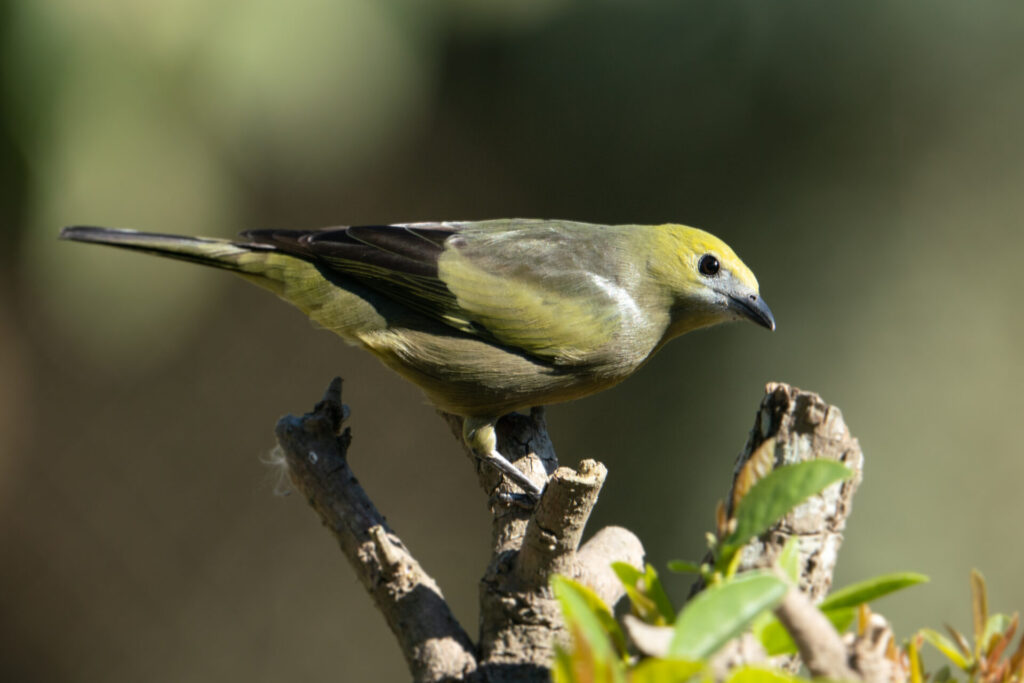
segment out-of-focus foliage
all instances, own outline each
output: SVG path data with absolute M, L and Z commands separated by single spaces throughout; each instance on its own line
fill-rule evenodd
M 650 657 L 642 659 L 626 647 L 622 633 L 607 607 L 586 587 L 560 576 L 553 577 L 552 587 L 562 606 L 571 641 L 569 648 L 558 648 L 552 679 L 561 683 L 600 681 L 686 681 L 698 676 L 709 681 L 710 659 L 728 642 L 749 628 L 769 656 L 795 653 L 796 647 L 771 611 L 795 582 L 787 555 L 794 555 L 795 544 L 789 543 L 780 558 L 778 572 L 759 570 L 736 573 L 735 563 L 727 561 L 724 569 L 707 565 L 700 567 L 705 587 L 673 618 L 665 619 L 672 606 L 654 607 L 668 601 L 655 569 L 648 564 L 644 572 L 619 566 L 614 567 L 630 599 L 633 615 L 668 636 L 663 652 L 650 651 L 657 644 L 636 642 L 636 649 Z M 747 483 L 732 520 L 746 520 L 717 531 L 711 551 L 737 553 L 736 528 L 744 528 L 745 542 L 762 533 L 809 496 L 850 475 L 849 469 L 830 460 L 817 460 L 781 467 Z M 928 580 L 920 574 L 904 573 L 878 577 L 835 591 L 818 606 L 841 633 L 853 623 L 854 610 L 895 591 Z M 800 680 L 783 671 L 748 667 L 731 673 L 740 680 L 779 681 Z M 787 502 L 785 507 L 764 504 L 769 495 Z M 744 501 L 751 501 L 746 512 L 742 511 Z
M 400 143 L 424 109 L 434 72 L 432 53 L 424 49 L 429 21 L 419 3 L 301 0 L 285 5 L 267 0 L 165 3 L 134 0 L 91 2 L 12 2 L 5 62 L 11 90 L 9 117 L 31 165 L 34 192 L 29 208 L 29 272 L 46 305 L 56 307 L 57 319 L 74 326 L 75 338 L 123 364 L 139 348 L 173 350 L 194 309 L 217 286 L 216 279 L 164 264 L 52 248 L 53 227 L 70 221 L 188 233 L 231 234 L 239 224 L 241 173 L 265 174 L 284 187 L 343 181 Z M 101 308 L 89 304 L 96 297 L 109 304 Z
M 748 627 L 769 656 L 796 654 L 796 645 L 771 611 L 795 579 L 785 566 L 789 543 L 774 572 L 757 570 L 736 574 L 727 570 L 724 574 L 705 564 L 701 568 L 706 587 L 685 605 L 676 618 L 667 625 L 662 609 L 653 606 L 666 600 L 657 572 L 649 564 L 644 572 L 615 567 L 631 601 L 633 615 L 671 636 L 662 653 L 643 652 L 646 647 L 638 642 L 635 647 L 650 657 L 643 658 L 625 644 L 623 633 L 611 615 L 611 611 L 588 588 L 558 575 L 551 581 L 555 595 L 559 598 L 570 635 L 570 647 L 559 647 L 551 677 L 559 683 L 601 681 L 660 682 L 711 681 L 709 658 Z M 932 628 L 923 628 L 900 646 L 890 637 L 884 655 L 892 666 L 893 679 L 924 683 L 958 680 L 946 666 L 929 673 L 919 653 L 924 642 L 933 646 L 971 683 L 1019 683 L 1024 680 L 1024 635 L 1013 645 L 1020 624 L 1019 615 L 990 614 L 986 582 L 979 571 L 971 571 L 973 642 L 949 626 L 950 639 Z M 900 573 L 876 577 L 832 592 L 818 606 L 840 633 L 846 630 L 859 612 L 857 635 L 865 635 L 870 616 L 867 604 L 896 591 L 928 581 L 922 574 Z M 784 496 L 793 506 L 837 480 L 830 461 L 812 461 L 801 465 L 782 467 L 750 484 L 745 495 L 755 501 L 768 494 Z M 730 673 L 729 681 L 802 681 L 783 670 L 745 666 Z M 789 510 L 784 509 L 770 516 L 775 521 Z M 815 489 L 806 483 L 813 479 L 819 483 Z
M 664 589 L 653 566 L 647 564 L 643 572 L 625 562 L 616 562 L 611 566 L 622 583 L 633 610 L 639 618 L 650 624 L 661 626 L 673 622 L 675 618 L 675 610 Z
M 779 602 L 787 590 L 787 583 L 768 572 L 750 571 L 712 583 L 688 603 L 680 613 L 673 626 L 673 638 L 669 646 L 668 656 L 694 660 L 708 658 L 716 652 L 727 642 L 738 635 L 756 618 Z
M 973 629 L 973 647 L 970 640 L 954 628 L 947 626 L 952 641 L 934 629 L 923 629 L 915 636 L 913 644 L 916 649 L 925 641 L 942 653 L 949 662 L 972 682 L 997 683 L 1019 683 L 1024 680 L 1024 636 L 1018 639 L 1015 647 L 1014 640 L 1020 624 L 1019 612 L 1010 616 L 1001 613 L 989 614 L 987 587 L 982 573 L 975 570 L 971 574 Z M 951 676 L 941 670 L 932 677 L 937 681 L 941 679 L 949 680 Z M 923 681 L 929 679 L 922 672 L 919 676 Z
M 879 576 L 844 587 L 829 594 L 818 606 L 839 633 L 845 632 L 854 622 L 858 608 L 899 590 L 928 581 L 928 577 L 919 573 L 901 572 Z M 754 631 L 769 656 L 797 653 L 796 646 L 785 629 L 775 617 L 767 617 L 754 625 Z

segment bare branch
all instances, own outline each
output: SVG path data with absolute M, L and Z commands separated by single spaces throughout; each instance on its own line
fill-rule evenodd
M 498 450 L 535 479 L 547 478 L 545 491 L 533 509 L 520 505 L 507 495 L 515 490 L 500 475 L 469 452 L 492 511 L 492 557 L 480 585 L 480 637 L 476 647 L 454 618 L 439 588 L 390 528 L 356 480 L 345 459 L 350 438 L 347 429 L 339 434 L 346 410 L 340 404 L 340 380 L 335 380 L 314 412 L 302 418 L 285 417 L 276 430 L 295 486 L 306 496 L 331 531 L 397 637 L 415 680 L 547 681 L 554 643 L 565 638 L 564 624 L 548 583 L 555 572 L 581 580 L 612 606 L 625 593 L 610 564 L 618 560 L 642 569 L 644 549 L 634 534 L 617 526 L 603 529 L 581 546 L 584 529 L 607 475 L 604 465 L 584 460 L 577 469 L 559 468 L 542 410 L 506 416 L 497 424 Z M 796 537 L 802 562 L 801 587 L 810 597 L 792 590 L 778 609 L 779 618 L 790 630 L 812 673 L 837 678 L 857 677 L 851 659 L 837 633 L 812 604 L 828 590 L 851 501 L 860 479 L 863 457 L 837 409 L 824 403 L 818 396 L 781 384 L 769 385 L 746 447 L 737 464 L 731 502 L 745 477 L 758 476 L 754 468 L 769 468 L 815 458 L 828 458 L 844 462 L 856 475 L 806 502 L 741 552 L 741 569 L 770 566 L 789 538 Z M 725 667 L 762 657 L 738 641 L 727 657 L 716 660 Z M 461 417 L 443 414 L 462 444 Z M 627 629 L 640 632 L 642 625 L 630 623 Z
M 578 472 L 564 467 L 559 468 L 550 479 L 528 523 L 515 567 L 517 578 L 523 585 L 535 588 L 546 585 L 552 573 L 569 573 L 587 521 L 607 475 L 605 466 L 593 460 L 581 461 Z
M 552 473 L 540 500 L 532 510 L 504 502 L 500 494 L 514 490 L 498 474 L 466 450 L 477 466 L 482 487 L 492 498 L 492 558 L 481 583 L 481 627 L 479 641 L 480 667 L 489 680 L 548 681 L 555 640 L 566 638 L 561 613 L 548 584 L 553 573 L 562 573 L 582 581 L 613 605 L 625 593 L 609 566 L 617 560 L 642 568 L 644 551 L 637 537 L 627 530 L 614 527 L 598 532 L 581 550 L 578 545 L 607 473 L 604 466 L 592 460 L 582 461 L 577 470 L 560 468 L 547 430 L 542 409 L 533 409 L 529 415 L 514 414 L 503 417 L 497 425 L 498 451 L 529 473 Z M 444 415 L 461 444 L 461 417 Z
M 346 460 L 350 436 L 348 430 L 339 432 L 347 411 L 341 404 L 341 380 L 335 378 L 313 412 L 299 418 L 287 415 L 278 422 L 275 433 L 283 450 L 293 484 L 308 500 L 334 535 L 353 568 L 395 634 L 416 681 L 466 680 L 474 676 L 477 666 L 473 644 L 453 616 L 436 583 L 424 570 L 385 521 L 357 481 Z
M 616 560 L 642 566 L 643 550 L 637 538 L 627 530 L 614 527 L 601 531 L 577 553 L 583 531 L 606 475 L 605 467 L 594 461 L 584 461 L 577 470 L 558 468 L 542 410 L 506 416 L 497 425 L 499 451 L 537 478 L 548 478 L 548 486 L 533 510 L 511 502 L 507 494 L 513 490 L 497 471 L 481 463 L 470 453 L 485 492 L 491 497 L 493 555 L 481 584 L 481 631 L 477 648 L 457 623 L 438 588 L 385 521 L 356 480 L 346 460 L 349 432 L 339 432 L 347 411 L 340 403 L 341 380 L 335 380 L 313 412 L 301 418 L 287 417 L 278 422 L 277 433 L 294 485 L 305 495 L 332 533 L 390 626 L 417 681 L 464 680 L 547 681 L 555 638 L 564 632 L 560 611 L 548 585 L 552 574 L 558 571 L 586 582 L 612 605 L 624 594 L 609 565 Z M 444 414 L 461 444 L 461 418 Z
M 775 614 L 796 643 L 802 660 L 813 677 L 837 680 L 853 680 L 860 678 L 847 666 L 848 656 L 847 650 L 840 636 L 824 614 L 819 610 L 803 592 L 791 588 L 776 609 Z

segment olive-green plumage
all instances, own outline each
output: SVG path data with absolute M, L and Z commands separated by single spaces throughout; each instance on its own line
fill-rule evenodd
M 743 317 L 774 330 L 773 315 L 761 299 L 756 278 L 725 243 L 704 231 L 680 225 L 604 226 L 565 221 L 518 219 L 338 228 L 309 231 L 251 231 L 237 241 L 183 237 L 89 227 L 65 228 L 61 238 L 113 245 L 225 268 L 269 289 L 348 342 L 362 346 L 419 387 L 439 409 L 467 417 L 466 440 L 482 457 L 495 457 L 493 425 L 501 415 L 523 408 L 575 399 L 609 387 L 631 375 L 668 340 L 691 330 Z

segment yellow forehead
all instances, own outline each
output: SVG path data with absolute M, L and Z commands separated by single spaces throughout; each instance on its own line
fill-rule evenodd
M 756 278 L 752 272 L 726 243 L 714 235 L 698 228 L 675 224 L 667 224 L 661 227 L 676 237 L 679 254 L 685 265 L 695 268 L 698 261 L 704 254 L 711 254 L 718 258 L 723 268 L 732 273 L 735 278 L 755 291 L 759 291 Z

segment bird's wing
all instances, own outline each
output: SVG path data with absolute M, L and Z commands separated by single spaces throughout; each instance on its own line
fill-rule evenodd
M 243 233 L 242 237 L 256 244 L 269 245 L 280 251 L 304 258 L 319 266 L 325 275 L 336 274 L 356 281 L 430 317 L 440 320 L 459 330 L 476 334 L 480 332 L 459 308 L 456 298 L 439 278 L 437 264 L 446 239 L 455 233 L 452 227 L 439 223 L 413 226 L 356 226 L 307 231 L 279 230 L 256 230 Z
M 558 363 L 586 363 L 606 347 L 629 317 L 639 314 L 636 304 L 608 270 L 616 265 L 615 256 L 591 240 L 583 239 L 575 224 L 539 222 L 521 223 L 509 221 L 487 225 L 468 223 L 428 223 L 404 225 L 357 226 L 316 231 L 250 231 L 242 236 L 311 261 L 328 272 L 352 279 L 453 328 Z

